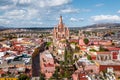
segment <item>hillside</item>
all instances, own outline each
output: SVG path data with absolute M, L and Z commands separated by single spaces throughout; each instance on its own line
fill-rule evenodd
M 98 24 L 94 24 L 89 26 L 85 26 L 80 29 L 90 30 L 101 29 L 120 29 L 120 23 L 102 23 Z

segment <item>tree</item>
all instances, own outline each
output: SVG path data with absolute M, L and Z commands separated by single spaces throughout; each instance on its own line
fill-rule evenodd
M 75 47 L 75 52 L 79 52 L 80 51 L 80 47 L 76 46 Z
M 46 45 L 48 47 L 53 43 L 51 42 L 47 42 Z
M 72 74 L 75 72 L 76 68 L 74 62 L 78 60 L 78 58 L 74 59 L 73 60 L 73 55 L 75 51 L 75 49 L 74 51 L 70 45 L 70 43 L 67 39 L 66 42 L 65 40 L 66 44 L 64 55 L 64 61 L 58 61 L 59 65 L 58 67 L 57 65 L 54 75 L 53 73 L 53 78 L 56 80 L 62 80 L 63 78 L 66 79 L 70 80 L 72 76 Z M 78 46 L 76 51 L 79 51 L 79 47 Z
M 45 75 L 43 75 L 40 71 L 40 80 L 45 80 Z
M 102 46 L 100 46 L 99 49 L 100 52 L 108 51 L 110 51 Z
M 60 80 L 64 78 L 70 79 L 74 71 L 73 69 L 74 69 L 73 65 L 74 61 L 73 56 L 74 51 L 72 49 L 70 45 L 70 43 L 67 39 L 66 42 L 65 40 L 66 44 L 64 56 L 64 61 L 59 61 L 60 66 L 56 67 L 56 70 L 53 76 L 56 80 Z
M 63 61 L 69 65 L 72 65 L 74 61 L 73 58 L 73 52 L 74 54 L 73 50 L 70 45 L 70 43 L 67 39 L 66 43 L 67 47 L 66 45 L 64 56 L 64 60 L 66 61 Z
M 89 60 L 93 60 L 92 59 L 90 55 L 87 55 L 87 59 Z
M 20 74 L 20 77 L 19 75 L 18 80 L 30 80 L 30 78 L 25 74 Z
M 89 39 L 88 38 L 84 38 L 84 42 L 87 46 L 89 42 Z

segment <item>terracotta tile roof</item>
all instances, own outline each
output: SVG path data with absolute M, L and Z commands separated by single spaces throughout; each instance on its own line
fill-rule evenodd
M 70 42 L 78 42 L 80 40 L 76 39 L 70 39 Z
M 88 80 L 85 76 L 87 75 L 83 73 L 80 73 L 79 75 L 79 79 L 82 80 Z
M 0 74 L 4 74 L 5 73 L 1 68 L 0 73 Z
M 95 52 L 98 54 L 111 54 L 111 52 Z
M 120 49 L 120 48 L 112 47 L 108 47 L 110 48 L 106 48 L 110 51 L 119 51 Z
M 89 80 L 86 78 L 80 78 L 80 80 Z
M 1 49 L 0 47 L 0 52 L 3 52 L 9 50 L 9 48 L 2 47 Z
M 48 63 L 49 64 L 44 64 L 45 67 L 54 67 L 54 64 Z

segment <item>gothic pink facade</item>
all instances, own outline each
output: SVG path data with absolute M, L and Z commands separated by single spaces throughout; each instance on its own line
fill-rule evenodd
M 53 37 L 54 41 L 64 39 L 69 39 L 69 30 L 64 24 L 62 18 L 62 16 L 60 16 L 59 24 L 58 25 L 54 27 L 53 32 Z

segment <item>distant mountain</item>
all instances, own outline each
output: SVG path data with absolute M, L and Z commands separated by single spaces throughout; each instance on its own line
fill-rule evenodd
M 0 25 L 0 30 L 9 29 L 7 27 L 1 26 Z
M 77 30 L 81 29 L 86 30 L 94 30 L 99 29 L 97 30 L 102 29 L 119 29 L 120 31 L 120 23 L 98 23 L 100 24 L 95 24 L 81 27 L 69 27 L 70 30 Z M 24 29 L 37 30 L 51 30 L 54 28 L 52 27 L 25 27 L 27 28 L 23 27 L 25 28 L 20 27 L 16 28 L 17 27 L 10 27 L 0 26 L 0 30 L 11 29 Z
M 0 30 L 13 29 L 22 29 L 35 30 L 44 30 L 53 29 L 53 27 L 8 27 L 0 26 Z
M 100 29 L 114 29 L 119 28 L 120 30 L 120 23 L 100 23 L 98 24 L 94 24 L 89 26 L 85 26 L 81 28 L 83 29 L 91 30 Z

